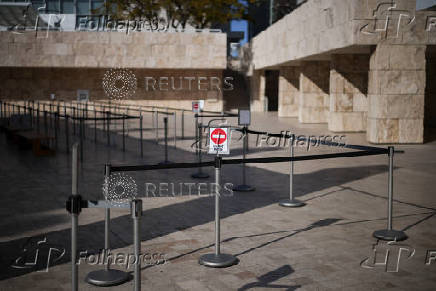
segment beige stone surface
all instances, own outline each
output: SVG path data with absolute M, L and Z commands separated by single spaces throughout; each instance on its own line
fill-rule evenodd
M 92 68 L 117 67 L 163 69 L 226 69 L 226 33 L 179 33 L 133 32 L 128 34 L 119 32 L 89 32 L 79 31 L 73 32 L 51 31 L 47 34 L 28 32 L 21 34 L 15 34 L 11 32 L 1 31 L 0 36 L 1 47 L 9 53 L 0 55 L 0 66 L 33 67 L 69 67 Z
M 360 45 L 376 45 L 381 43 L 390 44 L 406 44 L 419 45 L 436 44 L 436 11 L 415 11 L 416 0 L 397 0 L 393 1 L 377 0 L 317 0 L 306 2 L 294 11 L 278 21 L 253 39 L 253 61 L 256 69 L 260 69 L 280 65 L 287 62 L 298 61 L 318 55 L 330 55 L 335 50 L 348 48 Z M 413 56 L 402 65 L 406 66 L 408 61 L 413 62 Z M 379 63 L 381 67 L 387 63 Z
M 369 141 L 377 143 L 418 143 L 423 142 L 424 125 L 423 120 L 424 116 L 425 96 L 427 80 L 425 47 L 420 45 L 379 44 L 371 56 L 369 79 L 368 133 Z
M 314 61 L 308 61 L 303 63 L 302 63 L 300 75 L 299 90 L 299 102 L 298 100 L 299 110 L 298 116 L 301 123 L 326 123 L 328 120 L 328 115 L 330 103 L 329 89 L 330 69 L 330 62 Z
M 400 119 L 399 122 L 399 143 L 423 143 L 424 139 L 424 123 L 423 118 L 418 118 L 420 119 Z
M 300 72 L 300 67 L 284 67 L 280 70 L 279 83 L 279 93 L 278 100 L 279 104 L 278 117 L 298 117 L 299 84 Z
M 368 80 L 369 56 L 362 54 L 336 54 L 332 56 L 330 72 L 330 111 L 328 123 L 328 129 L 337 132 L 350 132 L 354 131 L 359 132 L 366 130 L 367 93 L 368 89 Z

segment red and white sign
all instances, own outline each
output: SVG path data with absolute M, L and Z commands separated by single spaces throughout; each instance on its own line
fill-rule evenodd
M 192 104 L 192 111 L 195 113 L 201 113 L 199 112 L 203 111 L 204 105 L 204 100 L 201 100 L 197 101 L 193 101 Z
M 228 128 L 210 128 L 209 143 L 209 154 L 229 154 L 229 143 Z

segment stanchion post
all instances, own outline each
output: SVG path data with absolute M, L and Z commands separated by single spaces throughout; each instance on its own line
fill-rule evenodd
M 203 131 L 203 127 L 202 123 L 200 123 L 196 122 L 197 128 L 196 133 L 197 141 L 196 145 L 198 163 L 202 163 L 202 151 Z M 209 178 L 209 176 L 207 173 L 203 172 L 203 170 L 201 166 L 198 167 L 198 172 L 191 175 L 192 178 L 202 179 Z
M 71 212 L 71 217 L 72 221 L 71 236 L 71 262 L 72 270 L 71 268 L 72 274 L 72 291 L 78 291 L 78 275 L 77 254 L 77 243 L 78 221 L 78 213 Z M 78 195 L 78 145 L 77 143 L 72 146 L 72 196 L 74 197 Z
M 134 269 L 134 291 L 141 291 L 141 262 L 140 257 L 141 253 L 139 227 L 140 229 L 140 219 L 142 215 L 142 200 L 138 199 L 134 199 L 131 204 L 131 213 L 133 221 L 133 229 L 134 251 L 135 260 Z
M 392 227 L 393 203 L 393 170 L 394 147 L 390 146 L 388 149 L 389 166 L 388 181 L 388 202 L 387 229 L 379 230 L 374 232 L 373 235 L 375 238 L 388 241 L 400 241 L 404 240 L 408 238 L 405 232 L 398 230 L 394 230 Z
M 105 209 L 105 222 L 104 245 L 104 254 L 107 259 L 107 263 L 104 269 L 90 272 L 86 277 L 85 281 L 91 284 L 98 286 L 113 286 L 121 284 L 129 279 L 128 273 L 123 271 L 114 269 L 110 269 L 111 261 L 109 257 L 110 253 L 110 241 L 109 237 L 110 231 L 110 208 L 109 204 Z M 111 170 L 111 165 L 107 164 L 105 166 L 105 183 L 108 183 Z
M 155 113 L 155 129 L 156 143 L 158 143 L 158 137 L 159 139 L 158 134 L 159 129 L 158 120 L 158 110 L 156 110 Z
M 294 198 L 293 188 L 294 168 L 294 162 L 292 159 L 290 162 L 289 187 L 289 199 L 280 200 L 279 205 L 285 207 L 301 207 L 307 204 L 298 200 Z M 293 133 L 290 138 L 290 157 L 293 158 L 294 156 L 294 150 L 295 136 Z
M 173 121 L 174 125 L 174 148 L 176 148 L 177 136 L 177 118 L 176 111 L 174 111 Z
M 221 176 L 222 158 L 218 156 L 215 159 L 215 222 L 215 253 L 206 254 L 201 256 L 199 259 L 199 263 L 204 266 L 218 268 L 227 267 L 233 265 L 237 262 L 237 258 L 230 254 L 225 254 L 221 253 L 220 246 L 220 194 Z
M 79 128 L 80 144 L 80 159 L 83 163 L 83 120 L 84 119 L 80 118 L 79 123 Z
M 106 122 L 107 130 L 106 128 L 107 140 L 107 146 L 110 146 L 110 124 L 109 120 L 110 116 L 110 112 L 108 111 L 106 111 Z
M 94 141 L 96 144 L 97 140 L 97 112 L 95 106 L 95 104 L 93 108 L 94 110 Z
M 168 159 L 168 117 L 164 117 L 163 119 L 164 123 L 164 150 L 165 160 L 159 164 L 167 164 L 171 163 Z
M 122 122 L 122 140 L 123 152 L 125 152 L 125 121 L 126 115 L 123 115 Z
M 139 126 L 140 124 L 139 130 L 140 128 L 140 147 L 141 159 L 143 156 L 143 118 L 142 111 L 140 111 Z
M 182 110 L 181 121 L 181 128 L 182 140 L 186 139 L 185 138 L 184 131 L 184 116 L 185 110 Z
M 243 145 L 242 150 L 243 160 L 244 160 L 241 166 L 242 168 L 242 184 L 234 187 L 233 188 L 234 191 L 243 192 L 247 192 L 254 191 L 256 187 L 251 186 L 246 183 L 246 166 L 245 162 L 246 156 L 246 152 L 248 140 L 248 134 L 247 129 L 245 126 L 243 129 Z
M 76 135 L 76 108 L 74 107 L 71 109 L 73 110 L 72 115 L 73 119 L 72 117 L 73 129 L 73 135 Z
M 65 130 L 66 146 L 66 152 L 69 153 L 69 116 L 67 115 L 65 115 Z

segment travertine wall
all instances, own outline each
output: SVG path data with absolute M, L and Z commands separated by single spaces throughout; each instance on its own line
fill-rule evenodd
M 323 61 L 307 61 L 302 63 L 301 68 L 300 81 L 299 107 L 299 122 L 304 123 L 324 123 L 328 122 L 329 104 L 329 83 L 330 63 Z
M 380 43 L 371 56 L 370 65 L 368 95 L 369 102 L 368 107 L 368 120 L 367 135 L 368 141 L 375 143 L 422 143 L 423 139 L 424 127 L 423 123 L 424 117 L 424 105 L 426 81 L 426 62 L 425 57 L 426 47 L 422 45 L 400 45 L 385 43 Z
M 49 100 L 51 92 L 55 94 L 57 100 L 77 100 L 77 89 L 89 90 L 91 100 L 109 99 L 103 90 L 102 81 L 106 69 L 49 68 L 0 68 L 0 77 L 2 84 L 0 88 L 0 99 L 30 99 Z M 207 82 L 213 78 L 223 80 L 223 70 L 165 70 L 131 69 L 137 79 L 137 88 L 133 96 L 128 99 L 132 101 L 150 105 L 177 107 L 190 109 L 192 100 L 206 99 L 206 110 L 221 111 L 223 104 L 223 89 L 230 87 L 221 85 L 219 90 L 215 87 L 202 85 L 198 89 L 198 82 L 192 81 L 190 88 L 186 80 L 175 83 L 174 90 L 171 85 L 165 85 L 160 88 L 156 84 L 154 91 L 150 82 L 147 90 L 146 85 L 146 77 L 154 78 L 158 81 L 160 77 L 174 77 L 176 81 L 181 77 L 205 78 Z M 202 84 L 206 84 L 203 79 Z
M 254 66 L 257 70 L 307 58 L 322 54 L 331 53 L 338 49 L 348 48 L 358 45 L 377 45 L 380 41 L 388 39 L 397 44 L 403 43 L 414 44 L 436 44 L 436 11 L 415 11 L 416 0 L 309 0 L 291 13 L 287 15 L 254 38 L 252 42 Z
M 250 103 L 250 107 L 252 111 L 259 112 L 263 112 L 264 110 L 265 98 L 265 87 L 266 83 L 265 72 L 262 70 L 256 70 L 251 77 L 250 82 L 250 87 L 251 85 L 250 92 L 251 90 L 250 96 L 251 98 Z
M 170 69 L 226 69 L 226 46 L 227 38 L 225 33 L 168 33 L 146 32 L 132 32 L 128 34 L 120 32 L 98 32 L 80 31 L 74 32 L 50 31 L 47 36 L 43 35 L 36 37 L 34 32 L 28 32 L 21 34 L 3 31 L 0 35 L 0 67 L 63 67 L 86 68 L 122 67 L 133 68 Z
M 330 108 L 328 128 L 332 131 L 337 132 L 355 132 L 366 131 L 368 74 L 369 66 L 369 55 L 348 54 L 332 55 L 330 75 Z
M 278 116 L 283 117 L 298 117 L 299 84 L 300 74 L 300 67 L 280 67 L 279 86 L 279 101 Z

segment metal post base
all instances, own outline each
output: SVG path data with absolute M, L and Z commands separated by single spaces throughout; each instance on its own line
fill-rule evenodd
M 375 238 L 387 241 L 402 241 L 407 239 L 408 238 L 404 231 L 392 230 L 384 229 L 386 230 L 379 230 L 374 232 L 373 235 Z
M 234 189 L 231 190 L 235 191 L 240 192 L 246 192 L 255 191 L 255 187 L 248 185 L 242 184 L 244 185 L 238 185 L 232 188 Z
M 237 263 L 238 259 L 234 256 L 229 254 L 218 254 L 220 255 L 212 254 L 204 254 L 206 255 L 202 255 L 199 259 L 199 264 L 209 267 L 216 268 L 223 268 L 231 266 Z
M 113 286 L 121 284 L 129 280 L 130 276 L 129 273 L 118 270 L 112 269 L 108 269 L 110 270 L 103 270 L 93 271 L 89 273 L 85 279 L 86 282 L 97 286 Z
M 192 178 L 200 179 L 204 179 L 209 178 L 209 175 L 207 173 L 203 172 L 198 172 L 191 175 Z
M 286 200 L 281 200 L 279 203 L 280 206 L 285 207 L 301 207 L 306 205 L 307 204 L 296 199 L 291 199 L 293 200 L 288 199 L 284 199 Z

